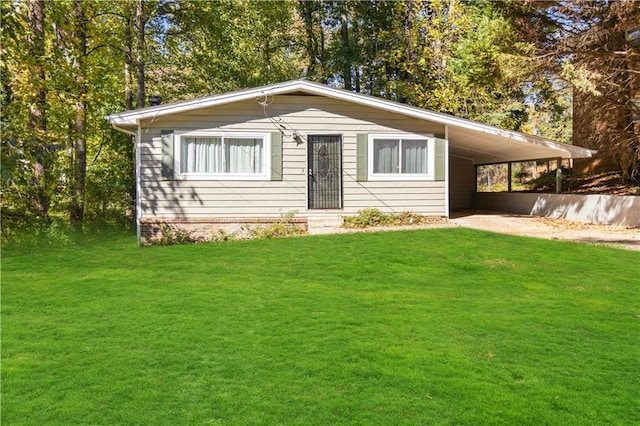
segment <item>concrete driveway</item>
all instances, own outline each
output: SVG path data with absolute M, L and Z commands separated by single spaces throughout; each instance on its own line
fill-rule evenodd
M 493 232 L 515 235 L 551 239 L 566 240 L 585 243 L 609 245 L 632 250 L 640 251 L 640 228 L 629 228 L 614 226 L 597 225 L 566 220 L 489 212 L 471 212 L 460 213 L 451 217 L 450 223 L 459 226 Z
M 367 232 L 381 232 L 386 231 L 451 227 L 457 226 L 499 233 L 531 237 L 572 241 L 584 243 L 607 245 L 631 250 L 640 251 L 640 228 L 629 228 L 614 226 L 597 225 L 560 219 L 556 219 L 482 211 L 464 211 L 453 215 L 448 221 L 438 222 L 432 224 L 408 226 L 388 227 L 374 227 L 362 229 L 342 228 L 342 218 L 338 217 L 330 219 L 310 220 L 308 230 L 310 234 L 325 234 Z

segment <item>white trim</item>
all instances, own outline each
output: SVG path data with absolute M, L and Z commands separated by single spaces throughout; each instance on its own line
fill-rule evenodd
M 142 127 L 138 125 L 135 144 L 135 158 L 136 168 L 135 172 L 136 202 L 136 232 L 137 244 L 141 246 L 141 231 L 140 227 L 142 215 L 142 205 L 141 166 L 141 151 L 142 131 Z
M 559 156 L 566 158 L 588 158 L 594 155 L 595 151 L 580 147 L 551 141 L 543 138 L 514 131 L 502 129 L 481 123 L 386 100 L 331 87 L 325 85 L 304 80 L 294 80 L 266 86 L 238 91 L 191 100 L 133 110 L 109 115 L 105 117 L 113 124 L 127 125 L 137 125 L 141 120 L 158 118 L 167 115 L 247 100 L 258 100 L 281 94 L 299 91 L 354 103 L 437 123 L 497 136 L 526 144 L 531 144 L 541 146 L 560 151 Z
M 444 158 L 445 166 L 445 217 L 448 218 L 450 217 L 450 193 L 449 170 L 449 164 L 450 160 L 449 153 L 448 126 L 445 126 L 445 135 L 444 139 L 445 147 L 445 154 Z
M 112 124 L 112 127 L 116 130 L 120 131 L 131 136 L 137 137 L 137 131 L 133 131 L 120 127 L 119 128 L 116 124 Z
M 206 129 L 205 130 L 187 131 L 175 131 L 174 136 L 174 179 L 179 180 L 206 180 L 261 181 L 269 181 L 271 178 L 271 137 L 270 133 L 235 132 Z M 219 173 L 212 174 L 192 173 L 181 173 L 181 151 L 182 137 L 210 137 L 231 138 L 241 138 L 262 139 L 263 143 L 263 169 L 262 173 L 248 174 L 241 174 Z
M 142 120 L 152 118 L 158 118 L 167 115 L 190 111 L 197 109 L 222 105 L 230 103 L 253 99 L 255 100 L 280 94 L 298 90 L 306 91 L 310 93 L 315 93 L 318 87 L 323 87 L 323 85 L 302 80 L 294 80 L 283 83 L 231 92 L 190 100 L 171 103 L 113 114 L 104 117 L 112 123 L 121 124 L 133 124 L 138 120 Z M 308 86 L 318 86 L 315 90 Z M 300 83 L 307 83 L 301 87 Z M 325 89 L 334 90 L 328 87 Z
M 435 143 L 433 134 L 393 133 L 373 133 L 368 135 L 368 140 L 367 177 L 368 181 L 433 181 L 435 168 Z M 409 174 L 400 172 L 391 174 L 374 173 L 374 141 L 378 139 L 417 140 L 427 140 L 427 174 Z M 402 164 L 402 150 L 400 150 L 399 163 L 400 169 Z
M 314 210 L 309 208 L 310 201 L 309 194 L 309 188 L 310 190 L 309 182 L 309 144 L 305 142 L 309 140 L 306 138 L 310 135 L 306 134 L 304 139 L 305 143 L 304 169 L 305 183 L 305 202 L 304 206 L 305 208 L 305 212 L 308 212 Z

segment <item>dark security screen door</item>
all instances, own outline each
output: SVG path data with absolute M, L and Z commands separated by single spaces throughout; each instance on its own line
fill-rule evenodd
M 307 137 L 308 147 L 308 209 L 342 209 L 342 139 L 340 135 L 310 135 Z

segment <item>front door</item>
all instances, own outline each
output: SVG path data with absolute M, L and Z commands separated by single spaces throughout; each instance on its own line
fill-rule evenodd
M 340 135 L 310 135 L 307 137 L 308 147 L 308 209 L 338 209 L 342 208 L 342 139 Z

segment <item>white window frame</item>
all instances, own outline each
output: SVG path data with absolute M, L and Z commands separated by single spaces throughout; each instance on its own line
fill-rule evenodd
M 434 181 L 435 165 L 435 140 L 433 134 L 394 133 L 388 133 L 384 134 L 368 134 L 368 180 L 373 181 L 406 181 L 410 180 L 415 181 L 419 180 L 430 181 Z M 377 139 L 416 140 L 427 140 L 427 174 L 416 174 L 402 173 L 402 150 L 400 147 L 399 160 L 399 173 L 374 173 L 374 141 Z
M 200 130 L 196 131 L 178 131 L 175 133 L 174 156 L 174 175 L 176 179 L 189 180 L 270 180 L 271 160 L 271 142 L 269 133 L 231 132 L 225 132 L 217 130 Z M 218 137 L 223 139 L 228 138 L 237 138 L 262 139 L 263 143 L 263 173 L 182 173 L 181 162 L 181 158 L 183 138 L 188 138 L 190 137 Z

